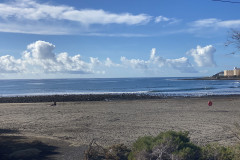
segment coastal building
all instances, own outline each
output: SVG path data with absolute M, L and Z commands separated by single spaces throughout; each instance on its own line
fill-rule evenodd
M 236 76 L 240 76 L 240 68 L 234 67 L 234 69 L 232 70 L 224 70 L 224 76 L 229 76 L 227 77 Z
M 224 70 L 224 76 L 234 76 L 234 71 L 232 70 Z
M 239 76 L 240 76 L 240 69 L 239 68 L 235 68 L 237 69 L 234 69 L 234 75 Z

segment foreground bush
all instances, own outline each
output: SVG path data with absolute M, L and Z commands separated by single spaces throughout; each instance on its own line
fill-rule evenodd
M 220 146 L 219 144 L 209 144 L 204 147 L 202 147 L 202 159 L 213 160 L 219 159 L 220 160 L 233 160 L 234 158 L 234 154 L 233 150 L 229 147 Z
M 85 160 L 146 160 L 240 160 L 240 146 L 228 147 L 222 146 L 218 144 L 209 144 L 205 146 L 201 147 L 194 144 L 190 142 L 190 138 L 188 136 L 189 132 L 182 132 L 169 131 L 161 133 L 155 137 L 149 136 L 140 137 L 134 142 L 131 150 L 122 144 L 116 145 L 110 146 L 112 147 L 105 148 L 99 145 L 94 141 L 90 143 L 89 148 L 85 153 Z
M 124 145 L 122 144 L 114 145 L 110 147 L 106 148 L 103 147 L 99 145 L 94 141 L 92 141 L 89 146 L 89 148 L 86 152 L 85 150 L 85 160 L 127 160 L 128 158 L 128 156 L 131 150 Z
M 240 160 L 240 147 L 238 144 L 237 146 L 225 147 L 218 144 L 209 144 L 203 147 L 202 148 L 202 159 L 205 160 Z
M 129 160 L 133 160 L 158 159 L 170 160 L 177 159 L 191 160 L 196 159 L 200 159 L 201 155 L 201 151 L 200 147 L 197 146 L 190 142 L 190 140 L 188 136 L 188 132 L 181 132 L 167 131 L 169 132 L 160 133 L 158 136 L 154 137 L 147 136 L 139 138 L 133 145 L 132 150 L 129 156 Z

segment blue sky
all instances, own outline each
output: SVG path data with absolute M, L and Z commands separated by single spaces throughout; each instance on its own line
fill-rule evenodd
M 239 62 L 240 58 L 239 54 L 228 54 L 236 50 L 234 47 L 225 47 L 224 45 L 229 35 L 230 29 L 240 29 L 240 19 L 239 14 L 240 4 L 227 3 L 208 0 L 129 0 L 114 1 L 112 0 L 70 0 L 66 1 L 60 0 L 0 0 L 0 75 L 2 79 L 19 78 L 85 78 L 138 77 L 184 77 L 209 76 L 226 69 L 231 69 L 234 67 L 240 67 Z

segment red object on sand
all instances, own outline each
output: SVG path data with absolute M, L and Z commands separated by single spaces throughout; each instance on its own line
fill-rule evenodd
M 211 106 L 212 106 L 212 101 L 208 101 L 208 105 Z

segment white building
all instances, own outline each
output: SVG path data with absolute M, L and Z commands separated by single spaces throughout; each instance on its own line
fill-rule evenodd
M 224 70 L 224 76 L 240 76 L 240 68 L 234 67 L 234 69 L 232 70 Z

